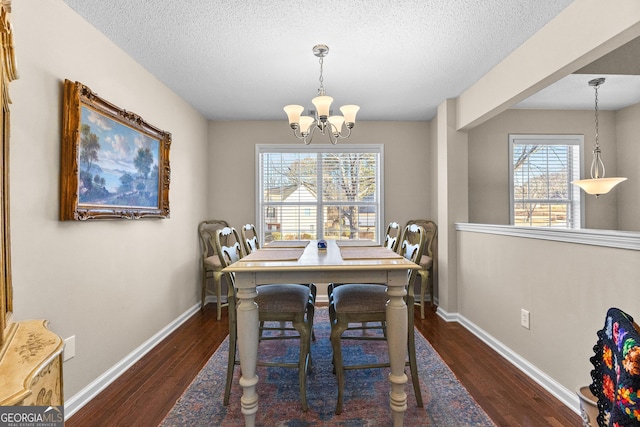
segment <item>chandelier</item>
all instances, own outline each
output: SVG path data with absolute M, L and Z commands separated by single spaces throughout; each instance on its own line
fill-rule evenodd
M 325 90 L 323 84 L 323 58 L 328 55 L 329 49 L 327 45 L 319 44 L 313 47 L 313 52 L 315 56 L 319 58 L 320 70 L 318 96 L 311 100 L 316 109 L 315 117 L 301 115 L 305 108 L 299 105 L 288 105 L 283 108 L 288 117 L 289 124 L 292 129 L 295 136 L 307 145 L 311 143 L 315 131 L 317 130 L 323 135 L 328 135 L 330 141 L 334 146 L 341 139 L 348 138 L 355 123 L 355 118 L 360 107 L 356 105 L 345 105 L 339 108 L 343 115 L 336 115 L 330 116 L 330 108 L 333 98 L 325 94 Z
M 587 193 L 597 197 L 602 194 L 606 194 L 618 184 L 626 180 L 626 177 L 621 177 L 605 178 L 605 167 L 601 157 L 601 151 L 599 146 L 598 123 L 598 88 L 605 82 L 605 78 L 599 78 L 588 81 L 588 85 L 594 87 L 595 93 L 595 140 L 593 152 L 593 158 L 590 170 L 591 179 L 584 179 L 571 182 L 577 185 Z

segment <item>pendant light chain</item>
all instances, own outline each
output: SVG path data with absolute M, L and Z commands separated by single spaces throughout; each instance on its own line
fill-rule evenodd
M 600 148 L 599 147 L 599 135 L 598 118 L 599 114 L 598 107 L 598 92 L 599 84 L 598 84 L 594 86 L 595 92 L 595 142 L 594 149 Z
M 604 178 L 606 174 L 604 163 L 601 157 L 601 151 L 599 145 L 599 120 L 598 97 L 599 86 L 605 82 L 604 78 L 590 80 L 589 85 L 594 87 L 595 95 L 595 137 L 593 153 L 593 159 L 590 174 L 592 179 Z

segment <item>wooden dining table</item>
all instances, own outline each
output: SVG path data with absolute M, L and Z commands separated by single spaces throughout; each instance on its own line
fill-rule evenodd
M 405 300 L 409 269 L 419 269 L 418 265 L 391 251 L 374 243 L 350 243 L 343 241 L 327 240 L 327 249 L 318 249 L 317 240 L 288 242 L 272 243 L 227 267 L 222 271 L 235 273 L 235 283 L 238 301 L 237 310 L 238 346 L 242 374 L 239 382 L 242 388 L 241 407 L 246 426 L 255 427 L 256 416 L 259 409 L 256 388 L 259 382 L 256 372 L 259 331 L 258 307 L 254 300 L 257 295 L 256 287 L 266 284 L 291 283 L 373 283 L 386 284 L 389 299 L 386 307 L 387 333 L 390 367 L 390 408 L 394 426 L 402 426 L 407 404 L 405 385 L 409 378 L 404 372 L 407 348 L 408 327 L 407 308 Z

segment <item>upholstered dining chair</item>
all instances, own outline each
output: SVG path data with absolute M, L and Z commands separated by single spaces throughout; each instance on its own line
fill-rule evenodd
M 242 240 L 245 256 L 261 248 L 255 226 L 252 224 L 245 224 L 241 230 Z M 314 310 L 317 290 L 315 284 L 305 285 L 310 287 L 310 291 L 309 310 Z M 282 321 L 280 323 L 280 327 L 268 328 L 264 328 L 264 322 L 261 322 L 261 340 L 263 336 L 262 332 L 266 330 L 277 330 L 284 331 L 292 329 L 286 327 L 286 322 Z M 311 335 L 312 341 L 316 339 L 313 330 L 313 318 L 311 318 Z
M 297 338 L 300 342 L 298 362 L 278 362 L 261 360 L 258 354 L 258 366 L 275 366 L 291 368 L 298 368 L 299 376 L 300 399 L 304 412 L 308 409 L 306 394 L 306 376 L 311 366 L 310 347 L 311 328 L 313 323 L 314 307 L 309 302 L 315 292 L 315 285 L 308 286 L 291 284 L 279 285 L 279 284 L 258 286 L 256 301 L 258 305 L 260 322 L 277 321 L 291 322 L 292 326 L 299 334 L 295 335 L 276 336 L 260 339 L 286 339 Z M 237 324 L 235 278 L 233 273 L 224 273 L 230 285 L 228 289 L 229 313 L 229 344 L 227 374 L 223 404 L 228 405 L 229 401 L 234 368 L 239 362 L 236 357 L 237 339 Z M 236 229 L 231 227 L 226 227 L 216 232 L 214 243 L 223 268 L 243 258 L 242 241 Z
M 338 388 L 338 396 L 335 414 L 341 414 L 343 407 L 344 371 L 354 369 L 361 369 L 389 367 L 389 363 L 358 365 L 346 365 L 343 360 L 342 348 L 341 344 L 343 340 L 386 340 L 386 334 L 370 335 L 343 335 L 346 330 L 373 329 L 380 329 L 380 326 L 366 326 L 369 322 L 381 324 L 384 332 L 386 325 L 386 305 L 388 298 L 386 294 L 386 286 L 375 284 L 341 284 L 337 286 L 330 284 L 328 288 L 329 300 L 329 312 L 331 327 L 330 339 L 332 344 L 334 369 L 337 378 Z M 409 357 L 406 363 L 410 368 L 414 391 L 418 407 L 423 407 L 423 402 L 419 382 L 415 349 L 414 322 L 414 297 L 410 285 L 406 297 L 408 316 L 408 353 Z M 399 244 L 399 252 L 407 259 L 418 264 L 425 245 L 425 233 L 423 228 L 417 225 L 410 225 L 404 228 Z M 408 270 L 408 283 L 412 283 L 417 274 L 417 270 Z M 349 326 L 357 323 L 363 326 Z
M 430 303 L 433 308 L 434 302 L 434 277 L 433 270 L 437 252 L 436 248 L 437 240 L 437 234 L 438 230 L 435 222 L 431 220 L 418 219 L 408 221 L 408 224 L 417 224 L 424 228 L 426 240 L 425 247 L 425 251 L 420 260 L 420 270 L 418 270 L 418 275 L 420 279 L 419 300 L 417 297 L 414 303 L 420 307 L 420 313 L 422 320 L 424 317 L 426 289 L 429 288 Z
M 386 248 L 396 252 L 398 244 L 398 241 L 400 237 L 400 225 L 396 222 L 390 222 L 387 227 L 384 244 Z
M 208 278 L 212 278 L 214 283 L 214 293 L 216 297 L 217 313 L 217 320 L 221 319 L 221 310 L 228 304 L 222 302 L 221 289 L 222 268 L 218 257 L 215 251 L 214 240 L 216 231 L 230 225 L 224 220 L 213 219 L 200 222 L 198 226 L 198 232 L 200 239 L 201 257 L 202 261 L 201 294 L 201 309 L 204 308 L 207 294 L 210 293 L 207 283 Z

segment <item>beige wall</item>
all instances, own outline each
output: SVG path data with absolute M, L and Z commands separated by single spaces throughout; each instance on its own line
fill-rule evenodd
M 616 124 L 618 176 L 624 176 L 628 179 L 616 187 L 618 198 L 618 222 L 620 230 L 640 231 L 640 217 L 638 213 L 640 209 L 640 145 L 638 135 L 640 135 L 640 103 L 621 110 L 616 113 Z M 607 166 L 607 176 L 614 176 L 609 174 Z
M 51 330 L 65 338 L 76 335 L 76 357 L 64 363 L 64 395 L 69 399 L 183 313 L 198 303 L 199 293 L 197 223 L 206 216 L 208 183 L 206 174 L 207 122 L 203 117 L 82 19 L 60 0 L 13 1 L 13 15 L 17 61 L 20 78 L 11 85 L 11 223 L 14 311 L 17 320 L 33 318 L 49 320 Z M 62 84 L 65 78 L 83 83 L 114 104 L 140 115 L 150 123 L 172 133 L 170 206 L 171 218 L 166 220 L 62 222 L 58 220 Z
M 608 307 L 617 307 L 636 317 L 640 312 L 640 291 L 636 279 L 640 271 L 640 254 L 636 251 L 467 232 L 458 232 L 459 254 L 459 312 L 513 352 L 532 364 L 571 392 L 578 386 L 590 384 L 592 348 L 597 339 L 596 331 L 603 327 Z M 530 331 L 520 326 L 520 308 L 530 310 Z
M 592 151 L 595 137 L 593 111 L 508 110 L 469 131 L 469 221 L 473 223 L 500 224 L 509 224 L 509 197 L 508 148 L 509 134 L 571 134 L 584 135 L 584 155 L 583 176 L 588 177 L 592 158 Z M 609 193 L 598 198 L 581 193 L 585 201 L 585 228 L 618 230 L 618 211 L 617 204 L 620 197 L 617 190 L 630 184 L 626 182 Z M 616 113 L 611 111 L 600 111 L 599 116 L 599 139 L 606 168 L 607 176 L 617 176 L 616 152 L 620 152 L 616 144 Z
M 294 146 L 303 144 L 293 136 L 285 120 L 279 121 L 257 121 L 209 122 L 209 179 L 212 184 L 209 190 L 209 210 L 213 216 L 226 220 L 236 227 L 255 221 L 255 144 L 290 144 Z M 404 224 L 408 219 L 431 218 L 433 213 L 430 203 L 432 172 L 431 166 L 430 127 L 429 122 L 357 122 L 350 138 L 338 144 L 384 144 L 384 186 L 384 224 L 394 221 Z M 327 137 L 317 134 L 311 144 L 329 144 Z

